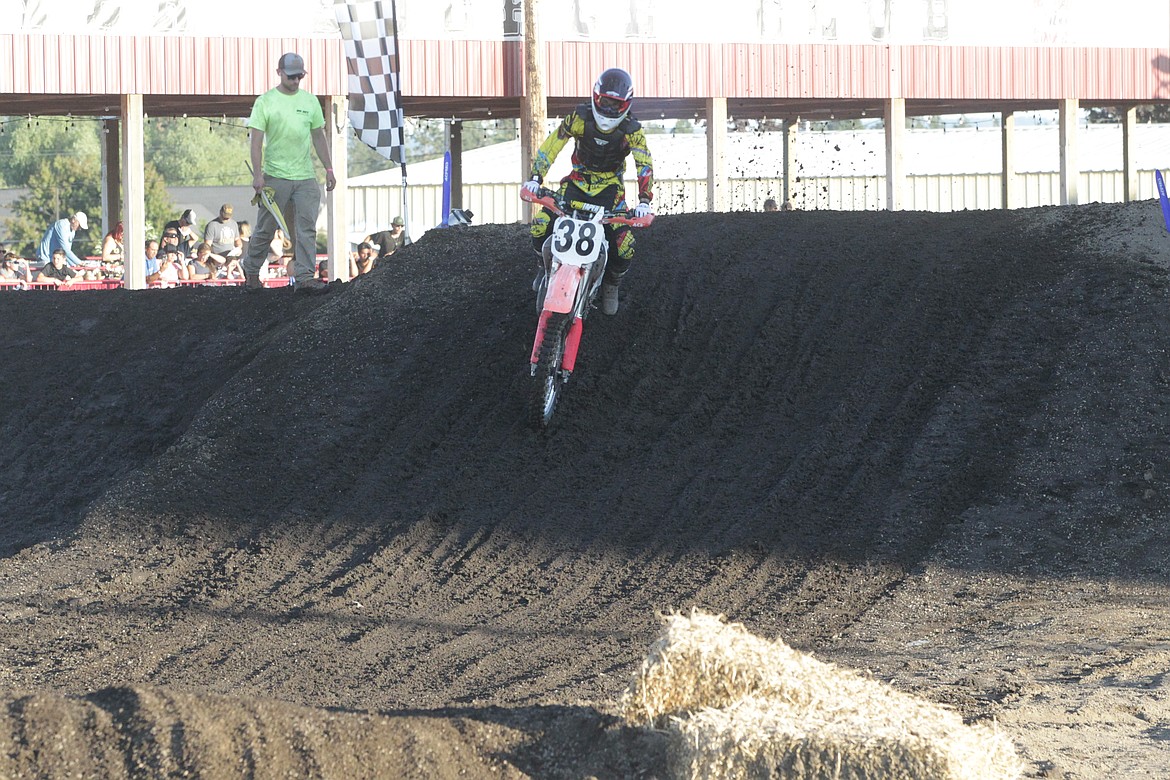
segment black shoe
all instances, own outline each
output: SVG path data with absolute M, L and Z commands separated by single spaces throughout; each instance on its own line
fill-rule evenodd
M 328 292 L 330 288 L 328 284 L 317 278 L 311 278 L 302 282 L 297 282 L 294 287 L 294 292 L 298 294 L 309 295 L 320 295 Z

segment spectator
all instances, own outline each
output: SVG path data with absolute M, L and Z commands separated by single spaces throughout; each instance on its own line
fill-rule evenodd
M 49 283 L 59 286 L 70 286 L 81 278 L 79 272 L 68 266 L 66 260 L 66 252 L 62 249 L 57 249 L 52 252 L 50 262 L 41 269 L 36 279 L 37 283 Z
M 221 206 L 218 216 L 214 219 L 208 222 L 204 232 L 204 241 L 210 244 L 212 252 L 229 258 L 239 258 L 242 253 L 242 242 L 240 236 L 240 226 L 233 218 L 233 207 L 230 203 L 226 203 Z
M 274 233 L 273 239 L 269 243 L 269 249 L 266 261 L 269 271 L 270 278 L 288 275 L 288 255 L 291 251 L 292 244 L 278 227 Z
M 175 229 L 178 235 L 178 240 L 177 244 L 184 257 L 192 255 L 195 247 L 201 239 L 195 228 L 196 215 L 194 209 L 188 209 L 183 212 L 178 220 L 172 220 L 164 225 L 164 235 L 167 230 Z
M 791 200 L 787 200 L 782 204 L 781 209 L 783 211 L 792 211 L 795 209 L 794 205 Z
M 161 254 L 158 260 L 158 280 L 165 287 L 177 286 L 180 280 L 190 280 L 190 275 L 181 252 L 178 247 L 172 244 L 165 244 L 160 250 Z
M 102 277 L 114 279 L 122 278 L 124 271 L 124 225 L 120 220 L 103 239 L 102 250 L 101 273 Z
M 210 245 L 202 242 L 187 262 L 188 279 L 195 281 L 204 281 L 215 278 L 216 269 L 211 258 Z M 207 252 L 202 251 L 204 246 L 207 246 Z
M 212 244 L 205 241 L 199 245 L 196 251 L 196 256 L 192 264 L 192 268 L 201 265 L 211 269 L 211 279 L 237 279 L 242 278 L 242 272 L 237 259 L 233 257 L 226 257 L 212 251 Z
M 102 263 L 121 263 L 123 259 L 124 248 L 123 244 L 124 234 L 124 225 L 120 220 L 104 237 L 102 247 Z
M 21 257 L 14 252 L 6 251 L 0 244 L 0 258 L 4 258 L 10 261 L 13 269 L 23 281 L 28 282 L 32 281 L 31 265 L 29 261 Z
M 159 281 L 159 263 L 158 256 L 159 242 L 148 238 L 145 243 L 145 268 L 146 282 L 149 284 Z
M 188 262 L 187 254 L 183 251 L 180 245 L 181 235 L 178 228 L 174 227 L 166 227 L 163 231 L 159 248 L 159 259 L 162 260 L 167 253 L 168 247 L 174 247 L 178 256 L 177 262 L 182 268 L 186 269 Z M 180 277 L 186 279 L 188 276 L 184 274 Z
M 375 251 L 372 245 L 367 242 L 363 242 L 358 246 L 356 256 L 351 258 L 350 269 L 350 277 L 352 278 L 369 273 L 376 267 L 378 261 L 375 255 Z
M 46 266 L 51 264 L 51 257 L 55 251 L 62 250 L 69 268 L 88 267 L 94 265 L 78 257 L 72 250 L 72 246 L 77 230 L 88 230 L 87 215 L 83 212 L 79 211 L 69 217 L 55 221 L 45 232 L 40 243 L 37 254 L 38 261 Z
M 392 228 L 372 234 L 366 237 L 365 242 L 374 245 L 377 259 L 381 260 L 387 258 L 393 254 L 405 244 L 404 220 L 400 215 L 392 219 Z
M 763 211 L 768 212 L 774 212 L 779 211 L 779 208 L 777 202 L 774 198 L 769 198 L 764 201 L 763 206 Z
M 26 268 L 21 268 L 17 262 L 19 258 L 13 253 L 4 251 L 0 256 L 0 284 L 7 286 L 15 285 L 19 289 L 28 289 L 28 273 Z
M 258 96 L 246 125 L 251 129 L 250 155 L 253 172 L 253 189 L 258 195 L 268 188 L 272 189 L 274 202 L 284 214 L 295 213 L 294 277 L 300 280 L 295 289 L 299 293 L 316 293 L 328 291 L 329 286 L 313 276 L 316 252 L 315 224 L 321 203 L 321 194 L 313 167 L 310 150 L 314 148 L 325 169 L 326 190 L 332 191 L 336 185 L 321 105 L 316 96 L 299 88 L 306 73 L 304 59 L 298 54 L 290 52 L 281 56 L 276 70 L 280 77 L 279 85 Z M 262 205 L 258 210 L 258 222 L 255 232 L 256 240 L 243 262 L 247 287 L 254 289 L 262 286 L 260 276 L 268 249 L 277 228 L 276 218 Z

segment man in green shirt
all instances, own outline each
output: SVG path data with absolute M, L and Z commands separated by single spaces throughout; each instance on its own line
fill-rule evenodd
M 257 98 L 247 123 L 251 131 L 251 158 L 254 190 L 259 194 L 266 186 L 273 190 L 273 200 L 284 216 L 293 213 L 295 225 L 290 225 L 294 249 L 293 274 L 296 292 L 312 293 L 327 291 L 327 285 L 315 277 L 316 261 L 316 220 L 319 212 L 321 196 L 311 157 L 311 150 L 315 150 L 326 170 L 326 189 L 331 192 L 336 185 L 321 107 L 316 96 L 299 88 L 306 72 L 303 57 L 290 51 L 280 57 L 277 68 L 281 83 Z M 261 288 L 260 272 L 267 257 L 268 248 L 279 225 L 273 215 L 261 206 L 247 255 L 242 262 L 247 288 Z

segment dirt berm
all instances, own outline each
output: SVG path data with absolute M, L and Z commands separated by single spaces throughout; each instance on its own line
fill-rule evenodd
M 866 670 L 901 690 L 955 707 L 970 723 L 998 720 L 1035 776 L 1083 779 L 1170 776 L 1170 575 L 1167 237 L 1154 202 L 997 212 L 709 214 L 663 217 L 639 236 L 639 258 L 624 284 L 621 312 L 589 317 L 576 373 L 548 434 L 529 428 L 527 360 L 536 319 L 529 283 L 533 264 L 523 225 L 432 231 L 374 274 L 315 298 L 227 289 L 0 294 L 0 593 L 1 777 L 662 777 L 661 735 L 630 730 L 615 718 L 616 701 L 660 628 L 658 612 L 701 607 L 837 665 Z

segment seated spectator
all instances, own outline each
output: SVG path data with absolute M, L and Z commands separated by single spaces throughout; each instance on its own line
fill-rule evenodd
M 400 215 L 392 219 L 392 226 L 390 230 L 385 230 L 374 233 L 365 238 L 365 243 L 371 244 L 375 250 L 376 257 L 380 260 L 388 258 L 405 244 L 404 221 Z
M 149 239 L 145 243 L 145 268 L 146 282 L 149 284 L 154 283 L 159 281 L 159 262 L 158 258 L 159 242 Z
M 369 273 L 376 267 L 377 261 L 374 248 L 370 243 L 363 242 L 358 245 L 356 255 L 351 257 L 350 264 L 350 277 L 352 278 Z
M 196 253 L 187 259 L 186 265 L 188 274 L 187 278 L 193 281 L 205 281 L 214 278 L 216 271 L 210 258 L 210 252 L 201 255 L 196 249 Z
M 209 278 L 214 279 L 243 279 L 243 273 L 237 257 L 226 257 L 212 251 L 212 245 L 205 241 L 199 245 L 196 251 L 196 256 L 192 263 L 192 268 L 205 267 L 211 270 L 212 274 Z
M 124 271 L 124 249 L 123 245 L 124 233 L 124 227 L 122 222 L 118 222 L 104 238 L 102 246 L 101 276 L 105 278 L 116 279 L 122 278 Z
M 787 200 L 782 204 L 781 209 L 783 211 L 791 211 L 795 210 L 794 205 L 791 200 Z
M 160 249 L 161 255 L 158 259 L 158 280 L 165 286 L 176 286 L 180 280 L 187 280 L 191 278 L 187 265 L 183 261 L 183 257 L 177 246 L 167 244 Z
M 41 268 L 36 280 L 39 283 L 49 283 L 59 286 L 71 286 L 82 278 L 79 273 L 66 264 L 66 252 L 62 249 L 57 249 L 52 254 L 50 263 Z
M 269 272 L 269 279 L 288 275 L 288 262 L 291 256 L 292 242 L 286 238 L 282 229 L 276 228 L 273 238 L 269 245 L 269 250 L 266 262 Z
M 777 201 L 773 198 L 769 198 L 764 201 L 763 206 L 763 211 L 768 212 L 774 212 L 779 211 L 779 207 Z
M 207 223 L 204 233 L 204 241 L 210 244 L 212 252 L 230 258 L 237 258 L 242 255 L 243 245 L 240 236 L 240 226 L 232 217 L 234 208 L 231 204 L 226 203 L 221 206 L 218 216 Z
M 190 256 L 201 239 L 195 228 L 196 215 L 194 209 L 186 209 L 178 219 L 169 222 L 164 225 L 164 236 L 168 230 L 175 230 L 179 238 L 177 243 L 184 257 Z
M 15 286 L 20 289 L 28 289 L 28 273 L 27 268 L 23 268 L 16 262 L 20 259 L 13 253 L 4 251 L 0 256 L 0 282 L 7 286 Z

